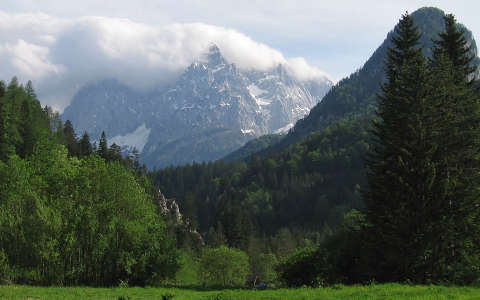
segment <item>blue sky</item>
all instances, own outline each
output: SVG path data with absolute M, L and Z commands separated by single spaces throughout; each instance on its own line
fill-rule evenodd
M 45 18 L 34 17 L 52 23 L 46 36 L 55 31 L 54 26 L 65 26 L 71 20 L 76 20 L 84 16 L 94 16 L 127 19 L 133 23 L 145 24 L 152 27 L 176 24 L 203 23 L 242 33 L 241 39 L 250 38 L 259 44 L 267 46 L 274 50 L 261 52 L 257 61 L 254 57 L 243 58 L 232 45 L 226 45 L 227 51 L 232 58 L 237 58 L 246 65 L 258 64 L 263 55 L 276 57 L 273 62 L 302 57 L 308 64 L 326 73 L 335 81 L 347 76 L 361 66 L 381 43 L 405 11 L 411 12 L 423 6 L 434 6 L 454 15 L 473 32 L 477 41 L 480 33 L 480 1 L 443 0 L 433 1 L 408 0 L 404 1 L 340 0 L 335 1 L 305 0 L 264 0 L 260 1 L 246 0 L 241 1 L 219 0 L 181 0 L 169 1 L 139 0 L 135 1 L 107 0 L 60 1 L 56 0 L 2 0 L 0 24 L 10 22 L 16 14 L 35 13 L 43 13 Z M 6 49 L 29 49 L 42 57 L 49 56 L 56 52 L 51 49 L 35 48 L 36 44 L 23 37 L 25 30 L 19 31 L 18 39 L 25 40 L 27 46 L 23 47 L 12 38 L 10 44 L 2 46 Z M 46 72 L 58 74 L 72 66 L 55 62 L 50 65 L 38 61 L 36 65 L 45 67 Z M 56 88 L 47 86 L 38 78 L 39 84 L 47 96 L 54 97 L 47 92 Z M 75 76 L 75 85 L 81 84 L 80 75 Z M 70 94 L 76 88 L 71 83 Z M 206 29 L 202 32 L 209 32 L 208 37 L 213 29 Z M 191 31 L 182 29 L 180 34 Z M 8 72 L 0 76 L 9 76 Z M 0 44 L 0 61 L 2 55 Z

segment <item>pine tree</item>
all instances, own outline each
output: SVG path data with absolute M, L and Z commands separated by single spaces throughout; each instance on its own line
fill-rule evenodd
M 101 158 L 108 159 L 109 155 L 108 150 L 108 144 L 106 136 L 104 131 L 102 131 L 97 152 Z
M 78 156 L 78 144 L 77 137 L 72 124 L 69 119 L 64 123 L 63 130 L 65 140 L 65 144 L 68 150 L 70 156 Z
M 440 39 L 433 42 L 436 44 L 433 53 L 433 60 L 436 61 L 440 59 L 440 56 L 444 55 L 450 60 L 457 72 L 456 83 L 464 81 L 466 76 L 469 80 L 470 79 L 469 84 L 473 82 L 473 77 L 468 78 L 477 69 L 472 64 L 475 56 L 471 54 L 472 52 L 464 35 L 464 30 L 460 30 L 453 14 L 449 14 L 444 17 L 445 25 L 445 32 L 439 33 Z
M 25 87 L 25 91 L 28 97 L 32 99 L 37 99 L 36 93 L 35 93 L 32 82 L 29 80 L 26 85 Z
M 7 104 L 3 95 L 1 96 L 0 97 L 0 161 L 6 162 L 7 159 L 9 154 L 11 154 L 11 150 L 9 146 L 7 132 L 6 128 L 7 126 L 7 108 L 6 106 Z M 0 82 L 0 93 L 1 91 L 1 83 L 3 83 L 4 82 Z
M 79 142 L 78 149 L 79 147 L 79 153 L 81 157 L 83 157 L 91 155 L 93 152 L 92 144 L 90 142 L 89 136 L 87 132 L 84 132 Z
M 421 282 L 424 278 L 421 264 L 423 249 L 422 238 L 425 227 L 423 218 L 426 213 L 424 204 L 430 200 L 430 192 L 435 176 L 435 167 L 430 156 L 436 146 L 431 143 L 431 110 L 427 102 L 427 72 L 426 61 L 418 44 L 420 35 L 411 17 L 405 13 L 395 31 L 396 36 L 392 39 L 393 47 L 389 49 L 386 65 L 387 81 L 382 88 L 372 132 L 373 138 L 373 146 L 367 161 L 368 173 L 368 189 L 364 194 L 367 207 L 367 217 L 371 227 L 369 234 L 372 258 L 372 276 L 379 281 L 403 281 L 408 279 Z
M 434 56 L 430 64 L 431 105 L 436 108 L 435 118 L 437 119 L 434 138 L 438 146 L 434 160 L 438 166 L 436 182 L 439 188 L 435 203 L 431 205 L 432 229 L 430 235 L 432 241 L 429 258 L 429 271 L 434 281 L 461 283 L 468 283 L 475 279 L 476 269 L 480 268 L 480 242 L 479 237 L 480 229 L 477 222 L 480 218 L 480 194 L 477 189 L 480 184 L 480 102 L 471 82 L 472 73 L 476 70 L 471 63 L 473 58 L 463 35 L 463 31 L 459 30 L 453 15 L 446 15 L 445 20 L 445 32 L 440 34 L 440 39 L 435 42 Z
M 107 160 L 112 161 L 120 161 L 122 158 L 122 154 L 121 147 L 116 144 L 117 143 L 112 143 L 112 144 L 108 150 Z
M 20 126 L 19 130 L 22 142 L 16 150 L 20 157 L 24 158 L 29 155 L 33 153 L 33 149 L 35 144 L 35 136 L 34 132 L 32 115 L 29 102 L 28 100 L 24 100 L 22 104 L 21 111 L 21 115 Z
M 6 86 L 4 82 L 5 81 L 0 81 L 0 98 L 4 97 L 6 90 Z

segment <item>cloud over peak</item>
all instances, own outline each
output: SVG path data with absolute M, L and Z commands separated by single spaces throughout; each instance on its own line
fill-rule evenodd
M 32 79 L 40 97 L 45 103 L 61 111 L 68 105 L 74 93 L 86 83 L 107 78 L 115 78 L 135 88 L 149 88 L 170 83 L 192 62 L 201 58 L 212 43 L 217 44 L 226 59 L 243 69 L 267 70 L 283 63 L 299 80 L 324 80 L 327 75 L 309 64 L 302 58 L 287 59 L 280 52 L 254 40 L 244 34 L 232 29 L 200 23 L 176 24 L 156 26 L 133 22 L 127 19 L 100 17 L 84 17 L 73 19 L 61 19 L 43 13 L 11 14 L 0 11 L 0 62 L 3 66 L 0 70 L 0 79 L 7 80 L 16 75 L 21 81 Z

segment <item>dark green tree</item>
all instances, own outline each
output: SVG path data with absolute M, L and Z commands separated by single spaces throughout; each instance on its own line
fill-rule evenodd
M 471 55 L 472 51 L 464 35 L 464 30 L 460 29 L 453 14 L 448 14 L 444 17 L 445 27 L 445 32 L 439 33 L 439 40 L 434 41 L 435 45 L 433 52 L 433 60 L 438 61 L 442 56 L 446 56 L 451 62 L 456 70 L 455 84 L 464 81 L 466 76 L 471 76 L 476 69 L 472 64 L 475 57 Z M 473 82 L 473 76 L 468 78 L 469 83 Z
M 90 143 L 90 139 L 88 133 L 86 132 L 84 132 L 79 142 L 79 153 L 82 157 L 91 155 L 93 152 L 92 144 Z
M 34 122 L 33 120 L 29 102 L 28 100 L 24 100 L 22 104 L 21 111 L 20 126 L 19 131 L 21 138 L 21 143 L 16 150 L 20 157 L 24 158 L 29 155 L 33 153 L 33 149 L 35 144 Z
M 436 171 L 436 166 L 432 161 L 431 153 L 435 150 L 436 145 L 431 142 L 432 129 L 431 118 L 431 110 L 427 102 L 428 87 L 426 61 L 418 44 L 420 35 L 411 17 L 405 13 L 395 31 L 395 35 L 392 39 L 393 47 L 389 49 L 386 65 L 387 81 L 382 87 L 372 131 L 373 145 L 367 160 L 368 174 L 368 188 L 365 194 L 368 221 L 371 225 L 369 234 L 372 259 L 372 276 L 378 281 L 397 281 L 412 280 L 418 282 L 424 281 L 424 274 L 421 266 L 424 253 L 423 239 L 425 231 L 424 215 L 428 214 L 425 204 L 435 200 L 431 191 L 434 187 Z
M 37 99 L 36 93 L 35 93 L 32 82 L 29 80 L 26 85 L 25 87 L 25 91 L 28 97 L 32 99 Z
M 108 150 L 107 160 L 114 161 L 120 161 L 122 158 L 122 154 L 121 147 L 116 144 L 117 143 L 112 143 L 112 144 Z
M 65 141 L 66 146 L 70 156 L 77 156 L 78 154 L 78 144 L 77 137 L 72 124 L 69 119 L 64 123 L 63 129 L 63 133 Z
M 425 256 L 427 271 L 433 281 L 466 284 L 476 279 L 475 274 L 480 266 L 480 244 L 479 237 L 480 229 L 478 223 L 480 219 L 480 194 L 478 190 L 480 183 L 480 162 L 479 158 L 480 148 L 480 113 L 479 98 L 471 83 L 472 74 L 475 70 L 471 63 L 473 58 L 463 35 L 463 31 L 459 30 L 452 14 L 445 16 L 445 32 L 440 34 L 440 38 L 435 44 L 434 55 L 430 65 L 431 106 L 437 111 L 434 116 L 437 120 L 434 135 L 435 142 L 438 146 L 434 159 L 437 166 L 436 183 L 437 189 L 435 201 L 429 205 L 430 215 L 425 218 L 431 223 L 427 241 L 429 245 Z
M 4 82 L 0 80 L 0 161 L 6 161 L 8 154 L 8 139 L 6 135 L 6 126 L 7 116 L 6 99 L 4 98 L 6 91 L 6 87 Z
M 102 131 L 97 152 L 101 158 L 108 159 L 109 154 L 108 151 L 108 144 L 105 132 L 103 131 Z

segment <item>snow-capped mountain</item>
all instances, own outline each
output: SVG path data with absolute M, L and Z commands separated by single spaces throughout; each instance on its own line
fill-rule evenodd
M 83 87 L 75 96 L 70 106 L 66 108 L 62 119 L 72 121 L 78 133 L 85 131 L 95 140 L 104 129 L 110 141 L 124 147 L 135 147 L 140 151 L 142 160 L 150 167 L 160 167 L 168 165 L 218 159 L 241 146 L 249 140 L 264 134 L 286 132 L 319 101 L 333 84 L 327 79 L 315 82 L 300 82 L 282 64 L 270 71 L 239 70 L 236 65 L 225 60 L 217 46 L 212 44 L 205 57 L 192 63 L 172 85 L 164 89 L 159 89 L 144 93 L 138 92 L 115 80 L 106 80 Z

